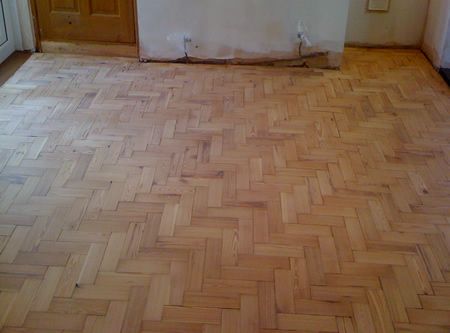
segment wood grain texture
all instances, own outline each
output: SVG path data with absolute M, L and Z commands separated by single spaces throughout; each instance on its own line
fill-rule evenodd
M 450 167 L 450 91 L 419 51 L 347 49 L 341 71 L 307 69 L 159 64 L 141 64 L 127 59 L 35 54 L 0 90 L 0 332 L 244 332 L 447 332 L 450 328 Z

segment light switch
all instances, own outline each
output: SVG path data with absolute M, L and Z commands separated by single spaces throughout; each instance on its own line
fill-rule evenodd
M 368 0 L 368 10 L 371 11 L 389 11 L 390 0 Z

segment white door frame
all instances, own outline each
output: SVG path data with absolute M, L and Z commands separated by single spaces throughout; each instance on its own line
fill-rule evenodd
M 10 4 L 12 3 L 8 0 L 0 0 L 0 25 L 4 25 L 6 29 L 6 40 L 0 46 L 0 63 L 2 62 L 10 55 L 15 51 L 16 47 L 15 36 L 13 32 L 13 23 L 11 19 L 13 17 L 11 8 Z
M 4 24 L 6 26 L 7 36 L 7 41 L 0 46 L 0 63 L 4 61 L 8 56 L 16 50 L 21 51 L 27 50 L 30 51 L 35 51 L 35 41 L 30 6 L 28 0 L 0 0 L 0 11 L 2 7 L 4 15 L 0 15 L 0 25 Z

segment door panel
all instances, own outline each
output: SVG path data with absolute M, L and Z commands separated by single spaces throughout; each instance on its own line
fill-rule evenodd
M 51 12 L 54 13 L 70 12 L 79 13 L 79 8 L 80 8 L 79 4 L 79 0 L 50 0 L 50 4 Z
M 44 41 L 62 41 L 66 42 L 73 41 L 106 42 L 135 44 L 134 1 L 130 0 L 37 0 L 36 5 L 41 38 Z
M 105 1 L 101 0 L 91 0 L 91 14 L 112 15 L 119 15 L 119 5 L 118 0 Z

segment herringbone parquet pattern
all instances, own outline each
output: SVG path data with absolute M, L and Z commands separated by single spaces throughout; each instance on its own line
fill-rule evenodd
M 143 64 L 117 59 L 35 54 L 0 91 L 0 332 L 206 333 L 383 332 L 449 332 L 450 326 L 450 92 L 419 51 L 347 50 L 341 72 L 303 69 L 156 64 Z

